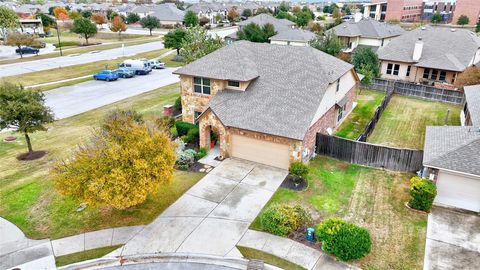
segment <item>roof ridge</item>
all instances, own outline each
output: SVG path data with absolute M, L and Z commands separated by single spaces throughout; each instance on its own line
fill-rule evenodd
M 476 137 L 474 137 L 468 140 L 462 144 L 442 154 L 430 161 L 427 161 L 426 164 L 431 164 L 435 163 L 440 160 L 447 158 L 447 156 L 452 154 L 452 153 L 457 151 L 465 147 L 466 147 L 472 143 L 477 142 L 475 141 L 480 141 L 480 132 L 478 132 L 478 136 Z M 477 131 L 473 131 L 471 132 L 475 132 Z

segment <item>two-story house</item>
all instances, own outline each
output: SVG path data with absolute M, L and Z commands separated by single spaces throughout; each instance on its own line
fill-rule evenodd
M 353 107 L 353 99 L 359 79 L 351 64 L 347 63 L 311 47 L 289 46 L 238 41 L 187 65 L 173 73 L 180 75 L 181 87 L 182 113 L 183 121 L 200 124 L 200 146 L 210 148 L 212 138 L 218 138 L 221 157 L 236 157 L 287 169 L 291 161 L 300 160 L 307 161 L 314 153 L 317 132 L 330 133 L 342 122 Z
M 467 67 L 477 64 L 480 60 L 480 38 L 474 33 L 465 29 L 453 29 L 442 27 L 423 26 L 415 30 L 407 32 L 391 41 L 385 46 L 377 50 L 378 57 L 381 62 L 381 77 L 386 79 L 403 80 L 411 82 L 426 83 L 433 85 L 441 86 L 441 84 L 454 84 L 458 75 L 464 71 Z

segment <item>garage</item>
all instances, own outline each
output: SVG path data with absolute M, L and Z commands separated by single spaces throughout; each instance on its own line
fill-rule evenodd
M 436 183 L 437 187 L 437 195 L 435 199 L 435 203 L 468 210 L 476 212 L 480 212 L 480 177 L 470 177 L 464 174 L 457 174 L 441 170 L 440 169 Z
M 284 169 L 288 169 L 289 165 L 289 145 L 276 143 L 251 138 L 239 135 L 232 135 L 231 148 L 231 156 L 243 159 L 249 160 L 268 165 Z

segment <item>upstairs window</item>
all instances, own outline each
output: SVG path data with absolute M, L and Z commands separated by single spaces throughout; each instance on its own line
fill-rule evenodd
M 431 75 L 431 80 L 436 80 L 437 79 L 438 71 L 439 70 L 433 69 Z
M 399 72 L 400 66 L 401 65 L 397 64 L 388 63 L 387 68 L 387 72 L 385 72 L 389 75 L 399 75 Z
M 240 86 L 240 82 L 238 81 L 228 81 L 228 87 L 230 87 L 239 88 Z
M 440 73 L 439 80 L 442 81 L 446 81 L 446 75 L 447 75 L 446 71 L 441 71 Z
M 194 92 L 197 93 L 208 95 L 210 95 L 211 91 L 210 90 L 210 79 L 207 79 L 198 77 L 194 77 Z

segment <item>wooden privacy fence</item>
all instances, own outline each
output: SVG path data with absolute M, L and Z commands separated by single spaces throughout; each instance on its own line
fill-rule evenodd
M 395 148 L 363 142 L 350 140 L 318 133 L 316 140 L 316 153 L 320 155 L 324 155 L 348 162 L 372 167 L 383 168 L 395 171 L 406 171 L 413 172 L 418 170 L 422 167 L 423 151 L 419 150 Z
M 459 91 L 440 88 L 438 88 L 426 85 L 413 83 L 404 81 L 398 81 L 383 79 L 376 79 L 369 85 L 363 87 L 370 89 L 385 92 L 393 91 L 395 93 L 400 95 L 416 97 L 429 100 L 438 101 L 449 103 L 458 104 L 463 104 L 465 100 L 464 93 Z
M 373 131 L 376 125 L 379 120 L 381 115 L 387 106 L 390 101 L 393 94 L 393 91 L 388 91 L 381 104 L 376 108 L 374 116 L 371 119 L 366 126 L 364 130 L 357 139 L 357 141 L 361 141 L 365 142 L 367 138 Z

